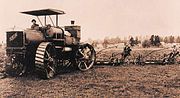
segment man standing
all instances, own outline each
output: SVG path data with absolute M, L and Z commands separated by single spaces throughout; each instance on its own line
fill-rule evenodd
M 131 55 L 131 53 L 129 53 L 133 50 L 129 47 L 131 46 L 126 45 L 124 48 L 124 49 L 121 55 L 122 55 L 122 59 L 125 60 L 126 57 Z

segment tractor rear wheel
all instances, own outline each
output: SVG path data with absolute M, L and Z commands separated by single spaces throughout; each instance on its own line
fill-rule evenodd
M 96 53 L 93 47 L 91 47 L 93 46 L 89 44 L 85 44 L 81 46 L 80 47 L 78 51 L 78 56 L 79 54 L 78 61 L 78 66 L 79 70 L 84 71 L 85 71 L 93 67 L 94 62 L 95 64 L 96 57 Z
M 37 73 L 40 78 L 47 79 L 53 78 L 56 73 L 57 61 L 56 56 L 56 52 L 55 47 L 52 43 L 48 42 L 42 42 L 38 47 L 36 52 L 35 59 L 35 68 Z

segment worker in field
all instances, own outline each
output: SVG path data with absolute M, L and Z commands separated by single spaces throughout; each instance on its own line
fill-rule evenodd
M 131 55 L 131 52 L 132 50 L 129 45 L 126 45 L 123 50 L 122 54 L 120 55 L 122 55 L 122 59 L 125 60 L 126 57 Z
M 173 51 L 175 54 L 178 50 L 176 46 L 177 45 L 173 45 L 172 49 L 173 47 Z
M 163 61 L 164 64 L 174 64 L 176 61 L 176 57 L 179 56 L 179 51 L 177 49 L 176 45 L 172 45 L 174 46 L 171 48 L 173 48 L 172 53 L 171 51 L 168 55 L 168 57 L 164 58 Z
M 176 46 L 177 45 L 173 45 L 173 49 L 171 53 L 170 54 L 170 58 L 173 58 L 179 54 L 179 52 Z

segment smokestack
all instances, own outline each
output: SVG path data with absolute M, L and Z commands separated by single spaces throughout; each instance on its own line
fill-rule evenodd
M 75 21 L 73 20 L 71 20 L 71 25 L 74 25 Z

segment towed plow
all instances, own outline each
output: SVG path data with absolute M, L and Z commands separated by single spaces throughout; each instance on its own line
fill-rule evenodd
M 103 49 L 98 52 L 97 52 L 96 56 L 97 54 L 97 59 L 95 63 L 95 65 L 113 65 L 111 66 L 126 65 L 132 64 L 139 65 L 151 65 L 149 64 L 158 65 L 165 65 L 176 64 L 180 64 L 180 60 L 178 60 L 178 58 L 180 55 L 178 50 L 174 47 L 172 49 L 170 48 L 165 48 L 154 50 L 152 50 L 145 54 L 141 53 L 138 53 L 138 55 L 131 55 L 131 51 L 133 52 L 130 47 L 126 47 L 128 46 L 124 47 L 123 51 L 121 52 L 117 52 L 111 53 L 111 54 L 108 58 L 108 56 L 107 52 L 103 53 L 103 51 L 107 49 L 113 48 L 115 47 L 111 47 Z M 160 53 L 162 56 L 157 57 L 150 54 L 158 54 L 155 52 L 161 52 L 165 50 L 169 50 L 170 51 L 163 53 L 165 54 L 161 53 Z M 153 58 L 148 58 L 148 57 L 152 57 Z M 115 46 L 116 48 L 118 47 L 116 46 Z M 106 59 L 104 58 L 107 57 Z M 151 59 L 154 58 L 156 59 Z

